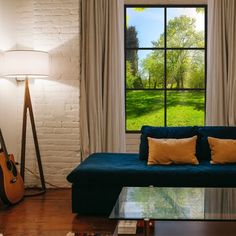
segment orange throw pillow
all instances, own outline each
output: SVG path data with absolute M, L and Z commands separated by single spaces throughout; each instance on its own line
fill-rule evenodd
M 232 163 L 236 163 L 236 140 L 232 139 L 222 139 L 210 137 L 208 137 L 208 141 L 210 146 L 211 152 L 211 164 L 219 164 Z
M 163 165 L 174 164 L 199 164 L 199 163 L 195 155 L 196 149 L 196 144 L 197 136 L 194 136 L 190 138 L 176 139 L 157 139 L 148 137 L 149 152 L 148 159 L 148 165 L 152 165 L 159 164 Z

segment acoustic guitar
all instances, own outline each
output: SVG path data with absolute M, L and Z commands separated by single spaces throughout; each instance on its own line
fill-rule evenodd
M 11 205 L 17 203 L 23 198 L 24 194 L 24 183 L 21 176 L 18 171 L 15 164 L 14 157 L 11 153 L 10 156 L 7 151 L 6 147 L 2 133 L 0 128 L 0 142 L 1 146 L 0 153 L 0 197 L 3 202 L 3 203 Z

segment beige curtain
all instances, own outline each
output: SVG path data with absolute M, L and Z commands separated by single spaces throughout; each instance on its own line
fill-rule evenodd
M 206 125 L 229 125 L 233 126 L 236 125 L 236 0 L 208 0 L 208 65 L 207 90 Z
M 235 219 L 236 207 L 235 201 L 236 199 L 236 189 L 234 188 L 206 188 L 205 190 L 204 209 L 205 219 L 231 219 Z
M 90 154 L 96 152 L 125 152 L 125 130 L 124 95 L 123 44 L 123 5 L 121 0 L 82 0 L 81 3 L 81 77 L 81 94 L 80 115 L 81 137 L 82 159 L 86 158 Z

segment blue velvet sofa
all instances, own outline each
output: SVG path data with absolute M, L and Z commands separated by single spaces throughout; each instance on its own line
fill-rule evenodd
M 207 139 L 208 136 L 219 138 L 232 139 L 236 139 L 236 127 L 159 127 L 143 126 L 141 131 L 140 154 L 116 153 L 96 153 L 91 155 L 83 162 L 79 165 L 67 176 L 67 180 L 72 183 L 72 211 L 81 215 L 100 215 L 107 216 L 111 211 L 116 201 L 123 186 L 156 186 L 179 187 L 236 187 L 236 164 L 214 165 L 210 164 L 211 154 Z M 150 166 L 147 165 L 148 146 L 147 137 L 160 138 L 185 138 L 194 136 L 198 135 L 196 150 L 196 154 L 200 164 L 198 165 L 172 165 L 164 166 L 160 165 Z

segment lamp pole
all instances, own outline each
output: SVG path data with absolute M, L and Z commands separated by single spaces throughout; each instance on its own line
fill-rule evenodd
M 26 142 L 26 138 L 27 118 L 27 111 L 29 111 L 30 118 L 32 129 L 33 136 L 36 154 L 39 170 L 40 177 L 42 188 L 42 192 L 41 190 L 38 194 L 44 193 L 46 190 L 45 182 L 42 165 L 41 158 L 38 141 L 35 123 L 30 93 L 29 88 L 28 76 L 27 78 L 26 76 L 25 83 L 25 91 L 24 100 L 23 117 L 22 134 L 21 153 L 21 162 L 20 173 L 22 177 L 23 181 L 24 180 L 25 172 L 25 158 Z

